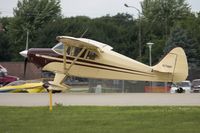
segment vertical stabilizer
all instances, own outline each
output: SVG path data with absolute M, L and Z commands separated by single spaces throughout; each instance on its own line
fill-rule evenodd
M 175 48 L 168 53 L 157 65 L 153 66 L 153 70 L 159 72 L 165 73 L 169 73 L 172 74 L 172 82 L 178 82 L 186 80 L 186 79 L 188 75 L 188 67 L 187 58 L 183 49 L 179 47 L 178 47 L 176 48 Z

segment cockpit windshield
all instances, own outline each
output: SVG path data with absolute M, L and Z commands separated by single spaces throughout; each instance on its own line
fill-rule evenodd
M 52 48 L 52 51 L 53 49 L 56 53 L 63 54 L 64 48 L 63 44 L 61 42 L 59 43 Z
M 80 53 L 83 48 L 78 47 L 74 46 L 67 46 L 66 49 L 66 55 L 69 56 L 76 57 L 77 55 L 78 57 L 79 51 Z M 85 49 L 81 55 L 80 54 L 80 58 L 82 58 L 91 60 L 95 60 L 95 59 L 97 56 L 96 52 L 88 49 Z M 52 50 L 59 54 L 63 55 L 64 53 L 64 47 L 63 43 L 59 42 L 61 43 L 59 43 L 52 48 Z

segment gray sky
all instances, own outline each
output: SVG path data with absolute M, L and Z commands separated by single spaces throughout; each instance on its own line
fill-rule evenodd
M 108 14 L 109 14 L 112 16 L 117 14 L 118 12 L 123 13 L 128 13 L 134 16 L 135 17 L 137 17 L 137 12 L 135 9 L 129 8 L 124 7 L 124 3 L 127 3 L 128 5 L 135 6 L 135 7 L 140 9 L 140 2 L 143 0 L 61 0 L 62 14 L 66 17 L 81 15 L 83 15 L 88 16 L 92 18 L 104 16 Z M 13 8 L 17 6 L 17 1 L 19 0 L 0 0 L 0 8 L 1 16 L 13 16 Z M 200 11 L 200 0 L 187 0 L 189 4 L 190 4 L 193 11 Z

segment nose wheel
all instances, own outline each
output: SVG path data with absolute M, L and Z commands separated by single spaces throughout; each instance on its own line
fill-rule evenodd
M 61 93 L 63 91 L 59 90 L 54 90 L 49 88 L 53 88 L 49 86 L 52 86 L 47 82 L 43 84 L 43 86 L 47 91 L 48 92 L 52 91 L 53 95 L 55 93 Z

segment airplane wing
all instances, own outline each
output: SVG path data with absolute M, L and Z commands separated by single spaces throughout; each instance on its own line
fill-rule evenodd
M 112 50 L 113 49 L 112 47 L 108 45 L 94 40 L 83 38 L 78 38 L 67 36 L 58 36 L 57 39 L 60 43 L 61 42 L 66 45 L 80 47 L 84 47 L 86 48 L 95 50 L 98 49 L 102 51 L 108 50 Z

